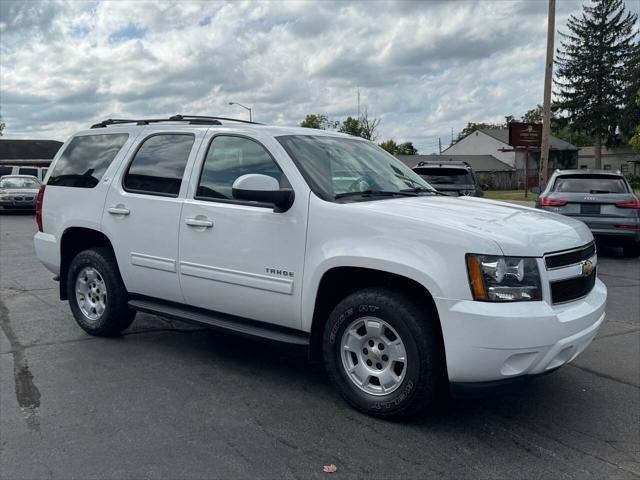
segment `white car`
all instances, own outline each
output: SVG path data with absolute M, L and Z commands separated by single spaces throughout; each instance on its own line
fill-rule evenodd
M 255 337 L 307 345 L 313 357 L 324 360 L 330 377 L 346 400 L 361 411 L 382 417 L 406 416 L 431 405 L 444 387 L 506 380 L 549 372 L 571 361 L 592 341 L 604 319 L 607 290 L 596 276 L 597 257 L 591 231 L 580 221 L 547 212 L 479 198 L 442 196 L 413 171 L 369 141 L 332 132 L 300 128 L 273 127 L 212 117 L 175 116 L 164 120 L 107 120 L 71 137 L 57 155 L 38 195 L 36 253 L 45 266 L 59 277 L 61 299 L 67 299 L 78 325 L 92 335 L 114 335 L 129 327 L 137 310 L 195 322 Z

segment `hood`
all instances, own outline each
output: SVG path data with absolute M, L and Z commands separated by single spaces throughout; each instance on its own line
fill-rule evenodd
M 449 228 L 459 232 L 461 236 L 466 233 L 495 241 L 506 256 L 541 256 L 546 253 L 583 246 L 594 239 L 587 226 L 580 221 L 553 213 L 508 203 L 471 197 L 420 196 L 353 203 L 354 208 L 366 210 L 369 215 L 399 217 L 413 223 L 420 222 L 428 232 L 430 225 L 436 225 L 440 228 Z

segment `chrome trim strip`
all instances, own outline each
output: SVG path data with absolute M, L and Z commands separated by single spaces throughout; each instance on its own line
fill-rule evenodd
M 291 295 L 293 294 L 293 280 L 252 273 L 199 264 L 188 262 L 180 262 L 180 273 L 184 275 L 195 277 L 252 288 L 276 292 Z
M 164 271 L 175 273 L 176 271 L 176 262 L 174 259 L 166 258 L 131 252 L 130 255 L 130 260 L 132 265 Z
M 597 257 L 597 248 L 594 241 L 584 246 L 572 249 L 543 254 L 543 259 L 546 271 L 551 271 L 565 268 L 581 264 L 584 260 L 571 264 L 551 268 L 547 267 L 546 259 L 567 254 L 574 252 L 588 250 L 592 245 L 594 248 L 594 255 L 590 258 Z

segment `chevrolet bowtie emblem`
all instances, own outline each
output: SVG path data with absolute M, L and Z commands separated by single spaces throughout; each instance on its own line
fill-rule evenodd
M 582 276 L 586 276 L 590 275 L 593 271 L 594 267 L 593 263 L 589 260 L 585 260 L 582 264 Z

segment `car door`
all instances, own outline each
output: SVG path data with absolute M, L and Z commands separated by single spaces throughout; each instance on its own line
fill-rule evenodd
M 183 302 L 177 270 L 179 223 L 184 193 L 187 189 L 190 170 L 196 155 L 197 148 L 203 136 L 203 132 L 185 131 L 165 131 L 151 127 L 141 135 L 141 140 L 127 161 L 123 162 L 120 173 L 112 183 L 106 199 L 102 222 L 103 231 L 111 239 L 122 276 L 128 291 L 132 293 L 151 296 L 175 302 Z
M 276 157 L 270 151 L 286 155 L 272 138 L 261 139 L 265 144 L 246 136 L 217 133 L 203 143 L 202 160 L 193 172 L 190 190 L 184 203 L 180 224 L 179 259 L 180 280 L 185 301 L 190 305 L 260 321 L 296 328 L 300 327 L 300 306 L 308 204 L 308 194 L 296 197 L 291 207 L 285 212 L 276 212 L 272 205 L 234 199 L 231 190 L 234 181 L 242 175 L 252 173 L 270 175 L 277 179 L 282 187 L 290 187 L 289 181 Z M 271 151 L 265 145 L 271 142 Z

